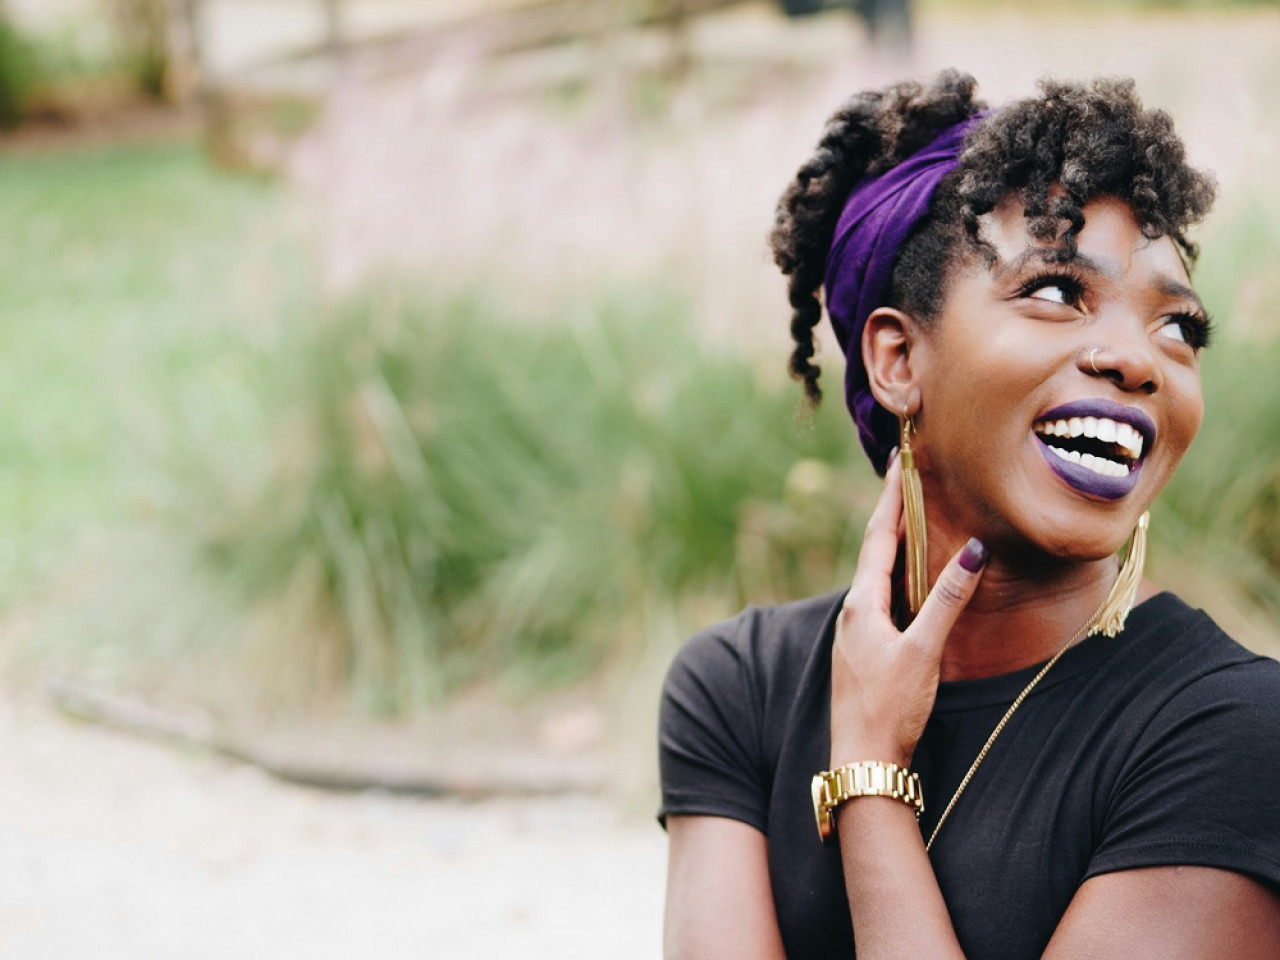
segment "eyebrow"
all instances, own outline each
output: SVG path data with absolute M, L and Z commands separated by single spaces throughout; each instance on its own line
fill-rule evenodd
M 1118 279 L 1122 272 L 1117 262 L 1110 260 L 1100 260 L 1078 252 L 1066 260 L 1059 259 L 1060 252 L 1057 248 L 1036 246 L 1028 248 L 1010 261 L 1000 264 L 992 271 L 996 279 L 1002 279 L 1009 275 L 1018 273 L 1030 263 L 1039 262 L 1055 265 L 1069 264 L 1076 268 L 1100 275 L 1109 279 Z M 1154 288 L 1164 296 L 1185 299 L 1193 302 L 1201 313 L 1206 312 L 1203 302 L 1193 288 L 1165 274 L 1158 274 L 1153 284 Z
M 1159 292 L 1167 296 L 1177 298 L 1184 298 L 1193 302 L 1201 313 L 1208 313 L 1201 299 L 1195 291 L 1189 286 L 1164 275 L 1160 275 L 1157 279 L 1155 285 Z
M 1032 246 L 1024 250 L 1016 257 L 997 266 L 993 271 L 995 278 L 1001 279 L 1010 274 L 1019 272 L 1030 263 L 1037 261 L 1054 265 L 1069 264 L 1112 279 L 1118 278 L 1121 272 L 1118 264 L 1113 261 L 1101 261 L 1079 252 L 1066 259 L 1061 258 L 1061 249 L 1052 247 Z

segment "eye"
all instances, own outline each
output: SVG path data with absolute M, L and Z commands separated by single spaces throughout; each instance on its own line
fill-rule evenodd
M 1041 274 L 1031 278 L 1022 284 L 1017 295 L 1022 298 L 1073 307 L 1079 305 L 1083 297 L 1084 288 L 1081 282 L 1074 277 L 1056 271 L 1048 274 Z
M 1195 313 L 1181 313 L 1165 316 L 1156 330 L 1156 334 L 1187 345 L 1197 350 L 1209 345 L 1212 333 L 1212 321 L 1208 316 Z
M 1026 295 L 1031 298 L 1045 300 L 1066 305 L 1072 301 L 1072 296 L 1063 283 L 1046 283 Z

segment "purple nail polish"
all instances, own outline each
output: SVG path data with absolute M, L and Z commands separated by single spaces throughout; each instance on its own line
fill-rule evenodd
M 967 571 L 971 573 L 976 573 L 984 567 L 988 561 L 990 556 L 988 548 L 977 538 L 970 538 L 960 553 L 959 560 L 960 565 Z

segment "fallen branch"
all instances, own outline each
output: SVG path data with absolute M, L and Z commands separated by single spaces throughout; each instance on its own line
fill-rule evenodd
M 122 696 L 60 679 L 47 685 L 52 704 L 67 717 L 170 746 L 209 754 L 257 769 L 281 782 L 324 791 L 346 793 L 370 792 L 426 798 L 459 798 L 473 800 L 502 797 L 529 797 L 596 792 L 602 787 L 599 778 L 572 774 L 549 763 L 541 770 L 506 769 L 479 775 L 447 770 L 419 771 L 408 773 L 348 769 L 274 757 L 219 734 L 213 723 L 204 718 L 178 716 Z

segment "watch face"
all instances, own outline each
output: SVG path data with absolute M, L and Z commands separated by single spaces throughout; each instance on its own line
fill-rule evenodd
M 821 840 L 825 843 L 830 839 L 833 831 L 833 820 L 829 804 L 829 799 L 826 795 L 826 780 L 823 774 L 816 774 L 811 781 L 811 790 L 817 829 Z

